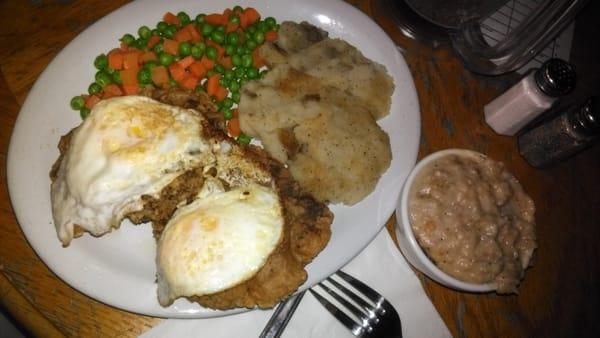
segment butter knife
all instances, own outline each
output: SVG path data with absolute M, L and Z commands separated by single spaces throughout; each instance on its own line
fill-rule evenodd
M 290 297 L 283 301 L 278 305 L 270 319 L 261 333 L 259 338 L 276 338 L 280 337 L 300 302 L 305 293 L 305 290 Z

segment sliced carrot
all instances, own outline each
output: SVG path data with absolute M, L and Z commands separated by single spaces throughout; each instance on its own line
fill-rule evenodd
M 201 59 L 200 61 L 201 63 L 207 71 L 213 68 L 215 64 L 215 62 L 204 55 Z
M 233 68 L 232 60 L 231 57 L 223 57 L 218 61 L 227 69 L 229 69 Z
M 249 25 L 251 25 L 260 19 L 260 15 L 257 10 L 251 7 L 249 7 L 244 10 L 243 14 L 246 18 L 248 26 Z
M 120 70 L 123 69 L 123 54 L 118 50 L 114 50 L 108 53 L 108 64 L 109 68 L 116 70 Z
M 180 86 L 186 89 L 192 90 L 195 89 L 198 84 L 199 80 L 199 78 L 195 76 L 191 75 L 187 75 L 186 77 L 179 82 Z
M 139 68 L 139 59 L 138 55 L 140 55 L 136 52 L 126 52 L 128 53 L 124 53 L 123 66 L 124 69 L 131 69 L 137 71 Z
M 174 34 L 173 39 L 180 43 L 192 40 L 192 37 L 188 29 L 184 28 L 182 28 Z
M 155 84 L 160 85 L 168 84 L 169 80 L 169 75 L 165 66 L 156 66 L 151 69 L 151 74 L 152 80 Z
M 239 136 L 241 133 L 239 118 L 232 118 L 229 122 L 228 121 L 227 128 L 229 135 L 235 138 Z
M 199 78 L 204 78 L 207 72 L 207 71 L 202 64 L 198 61 L 196 61 L 189 66 L 189 69 L 190 73 Z
M 122 96 L 123 94 L 123 92 L 119 86 L 115 84 L 107 84 L 103 89 L 104 93 L 103 97 L 106 98 L 108 98 L 118 96 Z
M 194 24 L 189 24 L 184 28 L 187 29 L 189 32 L 191 37 L 191 41 L 195 43 L 202 41 L 202 36 L 199 32 Z
M 248 22 L 248 18 L 243 14 L 245 13 L 241 12 L 238 14 L 240 21 L 240 22 L 239 26 L 243 29 L 247 28 L 247 27 L 251 25 Z
M 236 31 L 239 27 L 239 24 L 230 22 L 228 22 L 226 26 L 226 32 L 228 33 Z
M 91 95 L 87 97 L 85 101 L 85 107 L 89 109 L 92 109 L 96 103 L 98 103 L 101 99 L 99 96 L 95 95 Z
M 231 14 L 233 13 L 231 9 L 230 8 L 226 8 L 223 12 L 222 14 L 224 18 L 228 20 Z
M 207 94 L 210 95 L 215 96 L 220 86 L 219 85 L 220 74 L 215 74 L 211 76 L 210 76 L 207 81 Z
M 159 35 L 152 35 L 149 40 L 148 39 L 147 45 L 149 48 L 153 48 L 156 44 L 160 42 L 161 38 Z
M 174 24 L 178 26 L 180 25 L 180 21 L 178 17 L 172 13 L 170 12 L 166 12 L 163 17 L 163 21 L 164 21 L 169 24 Z
M 120 71 L 120 74 L 123 85 L 136 85 L 138 84 L 137 75 L 137 70 L 129 69 L 125 69 Z
M 253 66 L 256 68 L 260 68 L 259 69 L 265 65 L 265 63 L 260 54 L 260 48 L 256 48 L 252 53 Z
M 128 85 L 123 84 L 123 91 L 125 94 L 126 95 L 134 95 L 138 93 L 140 88 L 138 84 L 134 84 Z
M 214 96 L 217 101 L 221 101 L 225 99 L 229 93 L 227 89 L 221 86 L 219 86 Z
M 164 39 L 163 44 L 163 51 L 170 54 L 175 55 L 179 54 L 178 53 L 179 44 L 177 41 L 169 39 Z
M 152 51 L 148 51 L 141 54 L 140 54 L 139 58 L 139 62 L 143 64 L 149 61 L 157 61 L 158 59 L 158 58 L 155 52 Z
M 169 72 L 174 80 L 179 82 L 181 80 L 185 77 L 186 73 L 184 68 L 176 62 L 175 62 L 169 65 Z
M 233 118 L 238 118 L 239 114 L 239 110 L 237 108 L 233 110 L 232 109 Z
M 210 14 L 206 16 L 205 17 L 205 22 L 206 22 L 213 25 L 225 25 L 227 22 L 227 18 L 220 14 Z
M 187 56 L 179 61 L 178 60 L 179 65 L 184 69 L 187 69 L 191 64 L 195 62 L 195 59 L 191 56 Z
M 278 39 L 278 33 L 275 31 L 269 31 L 265 33 L 265 40 L 268 42 L 272 42 Z

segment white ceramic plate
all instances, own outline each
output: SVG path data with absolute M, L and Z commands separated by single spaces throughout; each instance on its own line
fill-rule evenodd
M 341 37 L 357 47 L 368 57 L 385 65 L 396 85 L 392 100 L 391 114 L 379 122 L 390 137 L 393 155 L 391 166 L 381 179 L 374 192 L 354 207 L 332 206 L 335 217 L 331 240 L 327 247 L 307 268 L 309 277 L 303 288 L 318 282 L 337 270 L 359 253 L 375 236 L 393 212 L 403 183 L 416 160 L 420 133 L 420 115 L 418 101 L 412 78 L 403 58 L 387 35 L 369 17 L 342 1 L 306 1 L 288 0 L 268 2 L 258 1 L 182 0 L 178 1 L 141 1 L 130 3 L 95 23 L 77 37 L 53 60 L 34 85 L 19 114 L 12 137 L 8 157 L 8 176 L 10 195 L 17 218 L 26 237 L 41 259 L 65 282 L 87 295 L 107 304 L 130 311 L 153 316 L 191 318 L 222 316 L 240 311 L 217 311 L 206 309 L 182 299 L 165 309 L 157 303 L 155 279 L 155 243 L 152 237 L 150 225 L 133 226 L 126 221 L 119 230 L 97 239 L 87 235 L 73 241 L 69 247 L 63 249 L 56 235 L 51 215 L 49 170 L 58 155 L 57 144 L 61 136 L 81 122 L 78 114 L 70 109 L 69 104 L 71 97 L 86 90 L 94 75 L 93 61 L 96 55 L 114 48 L 123 34 L 136 32 L 141 25 L 154 26 L 166 11 L 177 12 L 183 10 L 194 16 L 199 13 L 221 12 L 224 8 L 236 5 L 256 7 L 264 16 L 273 16 L 280 22 L 285 20 L 308 21 L 328 31 L 332 37 Z

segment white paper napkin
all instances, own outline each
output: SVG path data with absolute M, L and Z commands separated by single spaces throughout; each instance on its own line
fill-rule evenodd
M 392 303 L 400 315 L 404 337 L 451 337 L 450 333 L 425 293 L 418 279 L 393 242 L 385 227 L 365 250 L 345 266 L 342 270 L 358 278 L 376 290 Z M 191 337 L 258 337 L 272 314 L 273 310 L 254 310 L 242 314 L 210 319 L 167 319 L 141 336 L 146 338 Z M 286 338 L 327 337 L 354 337 L 349 331 L 322 307 L 312 295 L 307 293 L 304 297 L 282 336 Z

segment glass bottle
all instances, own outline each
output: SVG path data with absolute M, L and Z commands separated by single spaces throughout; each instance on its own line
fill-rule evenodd
M 549 59 L 540 68 L 531 72 L 508 90 L 489 103 L 484 107 L 485 121 L 498 134 L 509 136 L 513 136 L 527 124 L 540 114 L 551 107 L 558 98 L 569 93 L 575 87 L 576 75 L 573 66 L 560 59 Z
M 574 105 L 568 108 L 562 113 L 549 121 L 538 126 L 522 134 L 518 138 L 518 145 L 521 156 L 531 165 L 535 167 L 543 167 L 565 159 L 581 151 L 593 143 L 600 135 L 600 97 L 591 97 L 580 105 Z

